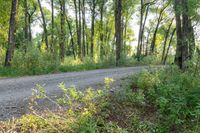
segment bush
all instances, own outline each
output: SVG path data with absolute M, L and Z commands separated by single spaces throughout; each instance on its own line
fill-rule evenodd
M 30 74 L 34 74 L 47 73 L 57 69 L 59 62 L 58 58 L 46 52 L 41 52 L 38 48 L 34 47 L 29 47 L 26 52 L 21 50 L 16 50 L 13 58 L 12 65 L 13 68 L 20 69 L 24 70 L 30 73 Z
M 200 126 L 199 122 L 200 118 L 199 116 L 200 94 L 200 77 L 194 76 L 194 73 L 191 73 L 191 71 L 187 71 L 183 72 L 172 66 L 168 68 L 153 73 L 147 72 L 140 74 L 137 80 L 138 86 L 146 90 L 144 94 L 147 102 L 153 104 L 157 108 L 158 114 L 158 127 L 159 131 L 167 132 L 180 131 L 180 132 L 185 131 L 200 131 Z
M 149 56 L 145 56 L 143 59 L 142 57 L 141 64 L 145 64 L 143 65 L 148 64 L 157 65 L 161 63 L 161 58 L 155 55 L 147 55 Z
M 32 112 L 32 114 L 26 115 L 16 120 L 12 121 L 4 122 L 0 122 L 0 132 L 10 131 L 11 132 L 69 132 L 81 132 L 85 133 L 87 132 L 91 133 L 96 132 L 112 132 L 117 131 L 122 132 L 120 131 L 126 132 L 124 130 L 113 123 L 107 123 L 103 121 L 98 120 L 97 114 L 106 106 L 110 95 L 111 84 L 115 81 L 109 78 L 105 78 L 105 86 L 102 88 L 97 90 L 90 88 L 87 89 L 82 92 L 78 90 L 74 87 L 66 88 L 65 83 L 59 83 L 59 87 L 63 93 L 63 96 L 55 101 L 46 95 L 46 90 L 43 89 L 43 86 L 37 85 L 35 89 L 33 89 L 33 95 L 31 99 L 30 105 L 30 109 Z M 34 107 L 37 106 L 37 99 L 46 99 L 52 102 L 61 109 L 57 112 L 46 112 L 42 114 L 38 114 Z M 62 109 L 62 107 L 67 107 L 67 110 Z
M 4 65 L 5 55 L 5 50 L 0 47 L 0 66 Z
M 16 50 L 12 61 L 12 67 L 8 68 L 3 68 L 3 66 L 0 70 L 2 76 L 14 76 L 31 75 L 42 74 L 51 73 L 57 71 L 60 63 L 58 57 L 54 56 L 51 54 L 46 52 L 42 52 L 37 48 L 33 46 L 31 46 L 25 51 L 21 49 Z

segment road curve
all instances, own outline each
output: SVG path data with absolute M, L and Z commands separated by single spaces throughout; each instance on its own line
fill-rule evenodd
M 26 105 L 22 104 L 24 100 L 25 101 L 30 97 L 32 92 L 32 88 L 34 88 L 36 84 L 42 84 L 40 85 L 46 84 L 45 89 L 47 90 L 47 94 L 50 95 L 55 95 L 60 93 L 58 88 L 58 84 L 62 82 L 63 82 L 68 86 L 75 85 L 76 87 L 81 89 L 87 87 L 97 84 L 102 82 L 105 77 L 108 77 L 113 78 L 116 80 L 127 76 L 136 73 L 140 72 L 146 67 L 139 67 L 126 67 L 122 68 L 106 69 L 94 70 L 90 71 L 76 72 L 72 72 L 56 74 L 43 75 L 39 76 L 29 76 L 17 78 L 0 79 L 0 120 L 2 120 L 13 117 L 14 116 L 20 116 L 25 111 L 23 111 Z

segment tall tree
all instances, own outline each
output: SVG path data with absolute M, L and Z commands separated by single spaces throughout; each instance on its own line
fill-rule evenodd
M 47 25 L 46 22 L 44 13 L 42 7 L 40 0 L 38 0 L 39 7 L 42 18 L 43 26 L 44 34 L 45 42 L 47 49 L 49 48 L 48 37 Z
M 141 51 L 139 53 L 141 54 L 142 53 L 142 47 L 144 47 L 144 43 L 143 43 L 144 30 L 145 30 L 146 20 L 147 20 L 148 14 L 149 13 L 150 4 L 147 4 L 147 6 L 145 10 L 146 13 L 145 13 L 144 22 L 142 23 L 142 28 L 140 32 L 141 32 L 141 36 L 140 36 L 140 47 L 139 47 L 139 51 Z M 141 56 L 139 55 L 139 56 Z M 144 49 L 143 49 L 144 50 Z
M 103 34 L 104 28 L 103 22 L 104 20 L 104 12 L 105 0 L 101 0 L 100 5 L 100 55 L 101 59 L 103 59 L 104 51 L 103 52 L 104 48 L 104 34 L 103 36 L 104 32 Z
M 60 58 L 62 62 L 64 62 L 65 50 L 65 0 L 60 0 L 60 20 L 61 18 L 60 23 Z
M 54 26 L 55 28 L 54 24 L 55 26 L 54 21 L 54 0 L 51 0 L 51 12 L 52 10 L 51 17 L 51 50 L 53 53 L 54 49 L 53 51 L 54 39 Z
M 182 8 L 182 33 L 183 37 L 182 40 L 183 38 L 182 43 L 182 63 L 183 61 L 182 67 L 184 68 L 186 67 L 184 62 L 188 60 L 189 58 L 189 49 L 190 41 L 189 43 L 190 38 L 189 33 L 189 28 L 188 21 L 189 23 L 188 9 L 188 5 L 187 0 L 182 0 L 182 4 L 181 2 Z
M 164 63 L 164 57 L 165 55 L 167 42 L 171 28 L 174 20 L 174 18 L 173 18 L 170 23 L 166 32 L 164 41 L 163 45 L 163 49 L 161 63 L 165 64 Z
M 182 67 L 182 36 L 183 38 L 182 33 L 181 14 L 180 6 L 178 5 L 181 5 L 181 1 L 179 0 L 174 0 L 174 8 L 175 12 L 176 26 L 176 30 L 177 42 L 176 49 L 175 62 L 181 69 Z
M 188 68 L 185 62 L 192 58 L 194 51 L 195 46 L 194 33 L 190 16 L 190 12 L 191 8 L 189 8 L 189 5 L 188 0 L 183 0 L 177 1 L 179 0 L 174 0 L 174 7 L 176 19 L 176 24 L 177 42 L 177 46 L 176 50 L 175 63 L 182 69 Z
M 66 14 L 66 19 L 69 31 L 71 37 L 72 49 L 73 54 L 74 58 L 75 59 L 76 59 L 76 55 L 75 48 L 74 40 L 72 30 L 71 24 Z
M 7 67 L 11 66 L 12 57 L 14 52 L 15 44 L 15 38 L 16 24 L 16 20 L 17 10 L 18 0 L 12 0 L 12 4 L 10 18 L 9 30 L 8 41 L 8 45 L 6 55 L 5 62 L 5 66 Z
M 115 3 L 115 29 L 116 45 L 116 66 L 120 65 L 121 53 L 121 49 L 122 37 L 121 33 L 122 35 L 122 0 L 117 0 Z
M 78 55 L 80 59 L 81 57 L 81 33 L 79 25 L 79 21 L 78 14 L 79 14 L 77 4 L 77 0 L 72 1 L 74 2 L 75 14 L 76 29 L 77 39 L 77 45 L 79 46 L 78 50 L 79 48 L 78 52 L 79 50 Z
M 161 21 L 162 23 L 163 18 L 163 14 L 166 8 L 169 6 L 170 2 L 167 2 L 161 9 L 159 12 L 159 16 L 157 20 L 157 22 L 154 33 L 153 34 L 153 38 L 151 44 L 151 48 L 150 52 L 152 55 L 155 51 L 156 43 L 157 34 Z
M 78 27 L 79 27 L 78 35 L 79 33 L 79 39 L 78 37 L 79 41 L 79 56 L 81 60 L 83 56 L 82 53 L 82 27 L 81 29 L 82 25 L 81 14 L 81 0 L 78 0 L 78 9 L 79 23 L 78 21 L 79 25 Z
M 25 22 L 24 33 L 25 37 L 24 35 L 25 39 L 25 45 L 29 44 L 28 43 L 28 39 L 29 41 L 28 36 L 28 24 L 29 26 L 28 21 L 28 4 L 27 0 L 24 0 L 24 13 L 25 17 L 24 15 Z
M 34 3 L 33 8 L 32 10 L 31 7 L 27 13 L 28 15 L 28 38 L 29 42 L 32 42 L 32 33 L 31 24 L 33 20 L 32 19 L 33 16 L 36 11 L 36 6 Z
M 95 26 L 95 18 L 96 4 L 96 0 L 92 0 L 91 12 L 92 16 L 91 21 L 91 57 L 95 56 L 94 55 L 94 40 L 95 30 L 94 32 L 95 28 L 94 30 Z
M 137 58 L 139 62 L 140 58 L 140 57 L 142 53 L 142 49 L 144 46 L 143 41 L 144 41 L 143 39 L 144 33 L 146 22 L 149 12 L 150 6 L 156 3 L 154 2 L 157 0 L 155 0 L 148 2 L 145 3 L 144 0 L 141 0 L 140 3 L 140 8 L 141 6 L 140 11 L 140 23 L 139 32 L 138 39 L 137 54 Z M 145 12 L 145 17 L 144 15 Z
M 86 54 L 86 49 L 85 40 L 86 42 L 85 37 L 86 39 L 85 34 L 86 36 L 85 31 L 86 27 L 85 29 L 86 23 L 85 16 L 86 18 L 85 14 L 86 16 L 85 12 L 86 12 L 85 4 L 85 0 L 82 0 L 82 40 L 83 38 L 82 43 L 82 53 L 85 58 Z
M 195 48 L 196 47 L 195 44 L 196 46 L 195 42 L 195 38 L 194 31 L 191 18 L 189 18 L 188 26 L 189 30 L 188 28 L 189 32 L 188 30 L 189 38 L 190 45 L 189 48 L 189 57 L 191 60 L 194 54 Z
M 172 42 L 174 35 L 176 31 L 176 28 L 174 28 L 171 34 L 170 41 L 169 39 L 169 44 L 164 58 L 163 60 L 163 64 L 166 64 L 167 59 L 170 47 L 171 47 Z
M 137 53 L 137 59 L 139 62 L 140 59 L 141 51 L 141 47 L 142 43 L 141 45 L 142 39 L 142 26 L 144 15 L 143 11 L 144 5 L 144 0 L 141 0 L 140 3 L 140 18 L 139 33 L 138 38 Z

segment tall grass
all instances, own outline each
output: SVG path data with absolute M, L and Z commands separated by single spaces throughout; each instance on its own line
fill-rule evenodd
M 8 68 L 3 67 L 3 61 L 5 57 L 5 50 L 0 53 L 0 60 L 1 58 L 0 67 L 0 76 L 13 77 L 27 75 L 35 75 L 53 73 L 63 72 L 78 71 L 92 70 L 96 69 L 107 68 L 115 67 L 115 56 L 111 54 L 111 55 L 104 57 L 104 59 L 100 59 L 100 57 L 96 57 L 93 59 L 90 57 L 86 57 L 81 60 L 77 58 L 75 61 L 73 57 L 67 56 L 64 61 L 64 62 L 61 63 L 59 59 L 59 54 L 53 54 L 40 49 L 34 46 L 29 46 L 26 50 L 18 48 L 20 49 L 15 50 L 14 56 L 12 62 L 12 67 Z M 145 57 L 139 62 L 133 57 L 129 57 L 122 55 L 120 63 L 122 64 L 119 66 L 129 66 L 153 64 L 158 64 L 160 63 L 160 59 L 156 56 L 149 56 Z

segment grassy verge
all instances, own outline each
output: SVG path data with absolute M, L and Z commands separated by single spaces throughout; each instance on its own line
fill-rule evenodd
M 4 67 L 0 67 L 0 77 L 16 77 L 30 75 L 37 75 L 53 73 L 67 72 L 80 71 L 91 70 L 107 68 L 112 68 L 116 67 L 115 65 L 115 61 L 114 57 L 106 59 L 102 61 L 95 61 L 90 58 L 86 58 L 81 61 L 80 59 L 75 60 L 72 58 L 66 58 L 64 62 L 62 63 L 56 61 L 57 59 L 53 60 L 55 61 L 49 60 L 51 56 L 44 55 L 44 58 L 43 56 L 39 58 L 33 58 L 32 60 L 32 56 L 28 57 L 26 58 L 28 59 L 23 59 L 23 56 L 17 56 L 16 59 L 14 58 L 12 67 L 8 68 Z M 152 57 L 145 57 L 143 61 L 139 62 L 134 58 L 132 57 L 127 57 L 129 58 L 124 58 L 119 67 L 134 66 L 150 64 L 159 64 L 158 60 L 153 62 L 152 60 L 156 58 Z

